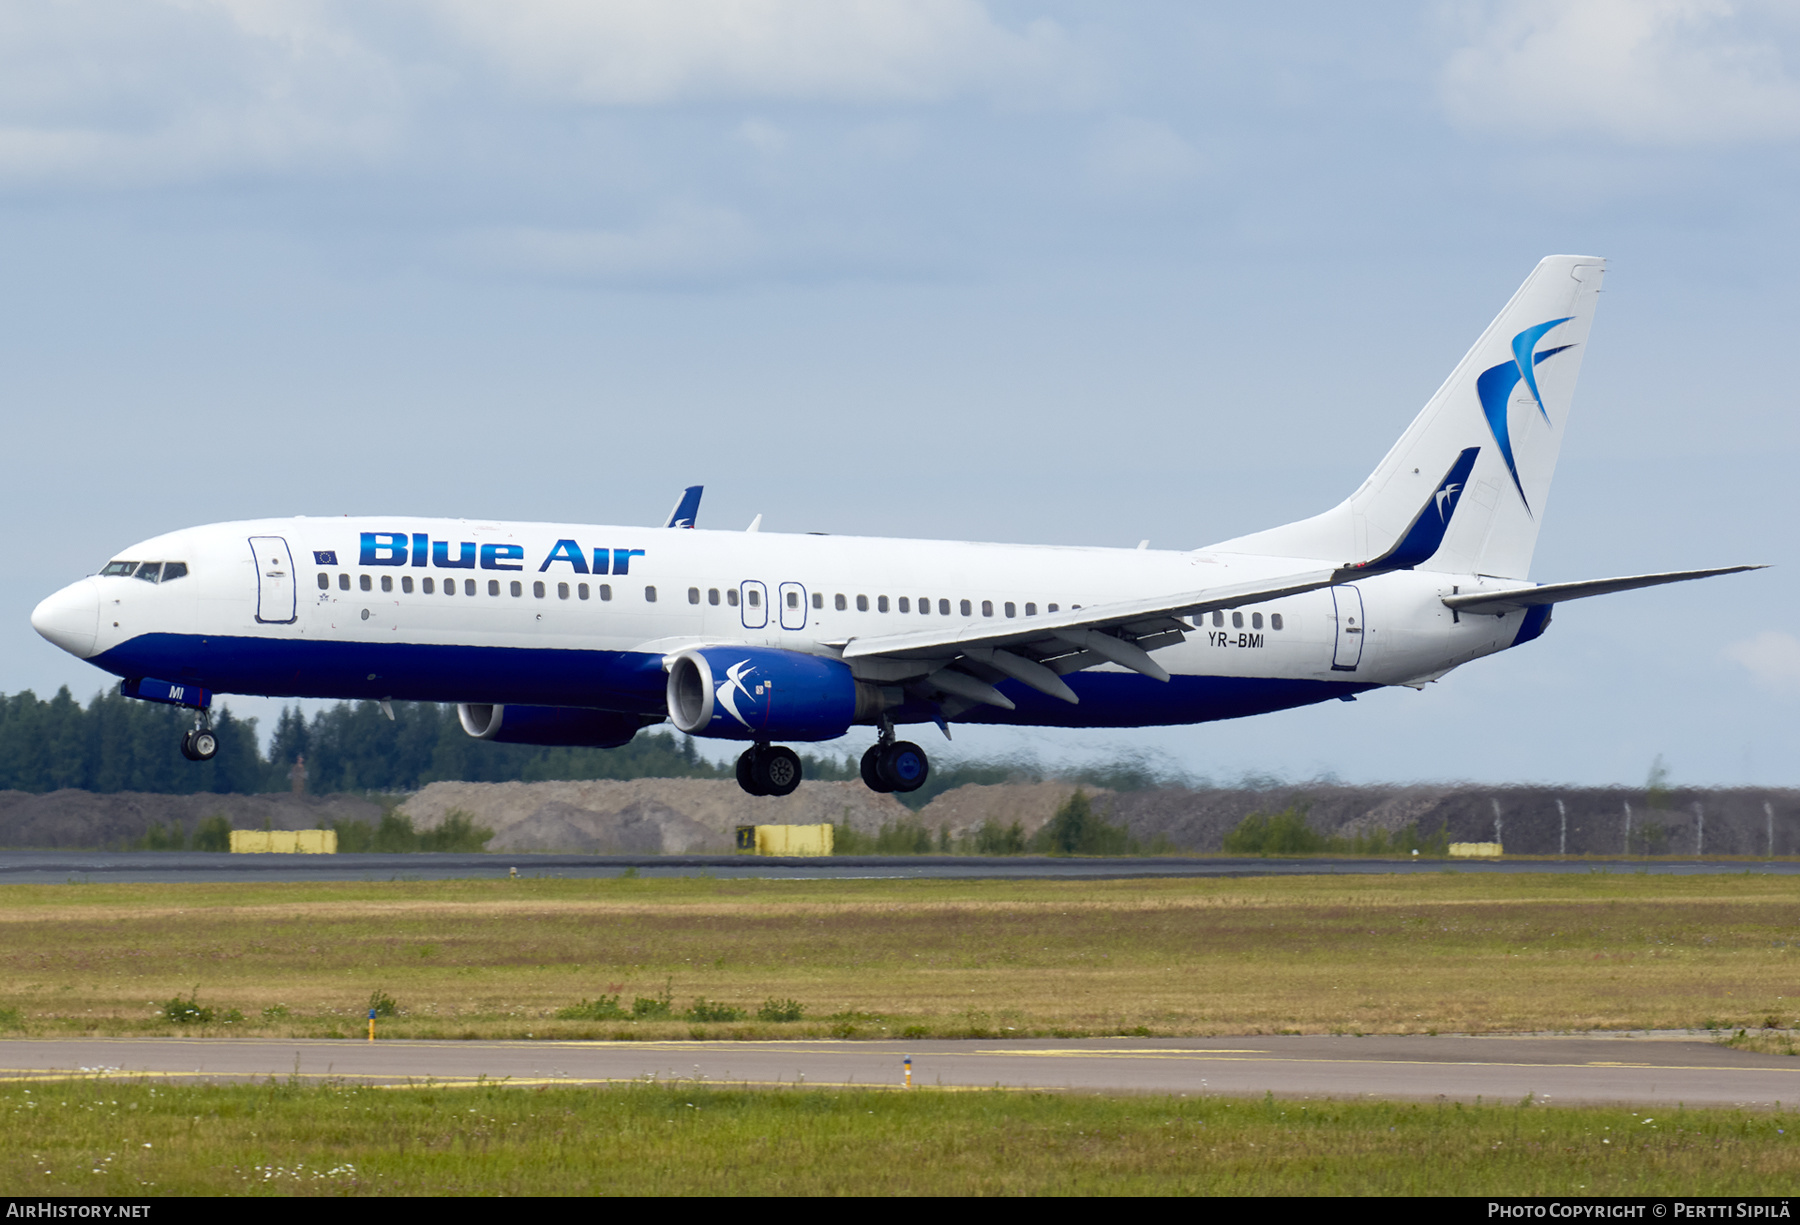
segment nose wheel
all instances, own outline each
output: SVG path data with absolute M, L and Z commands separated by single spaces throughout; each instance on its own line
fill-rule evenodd
M 927 754 L 912 742 L 892 741 L 871 746 L 861 758 L 860 771 L 864 782 L 871 790 L 882 793 L 915 791 L 927 781 L 930 769 Z
M 758 744 L 745 751 L 736 762 L 736 774 L 740 787 L 751 796 L 787 796 L 797 788 L 803 777 L 802 764 L 797 754 L 788 747 Z
M 181 753 L 190 761 L 202 762 L 211 760 L 216 756 L 218 749 L 217 735 L 209 728 L 197 727 L 185 734 L 181 743 Z

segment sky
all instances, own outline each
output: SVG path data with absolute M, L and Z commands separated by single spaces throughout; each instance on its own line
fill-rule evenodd
M 387 513 L 656 524 L 685 484 L 705 484 L 701 526 L 901 536 L 1187 549 L 1319 512 L 1356 487 L 1541 256 L 1562 251 L 1611 260 L 1531 577 L 1547 582 L 1757 561 L 1770 570 L 1561 606 L 1546 637 L 1428 686 L 1230 723 L 1112 733 L 957 728 L 953 755 L 1031 754 L 1048 764 L 1133 753 L 1197 776 L 1641 784 L 1659 754 L 1676 784 L 1800 784 L 1800 572 L 1793 563 L 1800 252 L 1800 5 L 1716 0 L 1504 0 L 1389 4 L 1032 3 L 968 0 L 363 0 L 0 0 L 0 501 L 22 547 L 0 579 L 0 691 L 95 693 L 111 679 L 38 638 L 27 621 L 35 602 L 141 538 L 187 525 L 262 516 Z M 232 698 L 233 710 L 271 722 L 279 701 Z

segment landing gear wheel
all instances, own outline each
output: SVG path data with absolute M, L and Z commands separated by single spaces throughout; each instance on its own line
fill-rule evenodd
M 923 750 L 911 742 L 895 742 L 880 749 L 877 761 L 877 772 L 889 791 L 908 792 L 916 790 L 926 782 L 929 775 L 929 761 Z
M 741 754 L 736 763 L 736 776 L 741 789 L 751 796 L 761 796 L 769 793 L 760 787 L 757 779 L 756 760 L 759 753 L 758 747 L 752 746 Z
M 763 794 L 779 797 L 789 795 L 798 787 L 803 775 L 800 759 L 794 751 L 784 746 L 773 746 L 759 752 L 752 769 L 755 780 L 763 790 Z
M 186 758 L 192 761 L 202 762 L 214 759 L 218 750 L 217 738 L 214 732 L 206 728 L 196 728 L 185 734 L 181 744 L 181 751 Z
M 861 758 L 860 771 L 862 779 L 867 787 L 872 791 L 879 793 L 889 793 L 894 789 L 882 779 L 879 768 L 879 762 L 882 746 L 878 744 L 870 747 Z

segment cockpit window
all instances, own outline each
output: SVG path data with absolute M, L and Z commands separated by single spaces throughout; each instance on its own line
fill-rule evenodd
M 133 561 L 111 561 L 101 571 L 101 576 L 130 576 L 138 564 Z
M 153 583 L 158 581 L 161 563 L 151 562 L 141 564 L 137 570 L 134 577 Z
M 163 566 L 161 581 L 166 583 L 187 575 L 188 569 L 186 563 L 176 562 L 166 562 Z

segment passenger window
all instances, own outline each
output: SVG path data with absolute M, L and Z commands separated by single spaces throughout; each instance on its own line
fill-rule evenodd
M 927 597 L 921 597 L 918 601 L 918 608 L 921 615 L 929 615 L 931 611 L 931 600 Z M 945 600 L 945 612 L 948 613 L 948 602 Z
M 993 603 L 989 600 L 984 600 L 981 605 L 982 611 L 983 618 L 991 618 L 993 615 Z
M 317 585 L 320 590 L 328 590 L 330 584 L 328 575 L 322 572 L 318 576 Z
M 186 563 L 176 562 L 169 562 L 164 564 L 161 582 L 166 583 L 185 576 L 189 572 Z
M 757 588 L 751 588 L 747 593 L 748 602 L 751 607 L 760 607 L 761 603 L 761 591 Z
M 698 605 L 700 602 L 700 590 L 696 587 L 690 587 L 688 590 L 688 602 L 692 605 Z
M 477 582 L 473 579 L 464 579 L 464 595 L 472 597 L 477 594 Z M 496 590 L 495 594 L 497 594 L 497 583 L 494 583 Z
M 719 589 L 715 588 L 709 588 L 708 593 L 708 603 L 713 606 L 719 606 L 721 597 Z
M 509 582 L 509 588 L 511 596 L 515 598 L 523 597 L 523 589 L 522 582 L 518 580 L 513 580 Z
M 972 615 L 972 609 L 971 602 L 966 599 L 962 599 L 959 604 L 960 614 L 964 617 L 968 617 Z
M 535 598 L 541 599 L 546 597 L 547 591 L 545 583 L 541 581 L 534 581 L 533 586 L 533 594 Z
M 598 584 L 598 592 L 600 600 L 604 602 L 609 602 L 612 598 L 612 590 L 609 584 Z
M 941 598 L 938 602 L 939 606 L 939 614 L 946 616 L 950 615 L 950 600 Z M 967 601 L 963 601 L 965 616 L 967 613 Z
M 410 576 L 403 576 L 401 582 L 401 589 L 404 594 L 411 594 L 414 590 L 414 579 Z
M 350 578 L 347 573 L 340 573 L 338 585 L 340 590 L 345 591 L 351 590 Z
M 497 597 L 501 594 L 500 589 L 500 582 L 496 579 L 490 579 L 488 582 L 488 594 L 492 597 Z
M 391 593 L 393 590 L 393 581 L 391 575 L 382 575 L 380 584 L 382 592 Z
M 589 599 L 590 591 L 588 584 L 582 583 L 577 585 L 577 595 L 579 600 L 585 601 Z
M 1253 612 L 1251 620 L 1252 629 L 1261 629 L 1263 626 L 1263 615 L 1259 612 Z
M 657 590 L 655 586 L 651 585 L 645 587 L 644 594 L 646 602 L 652 603 L 656 602 L 657 596 Z
M 823 597 L 822 593 L 815 592 L 812 596 L 812 605 L 815 610 L 823 610 Z
M 1273 613 L 1270 617 L 1270 624 L 1272 629 L 1276 631 L 1280 631 L 1284 628 L 1283 617 L 1281 613 Z
M 789 609 L 798 609 L 800 605 L 799 596 L 797 592 L 791 590 L 786 593 L 786 604 Z
M 566 600 L 570 598 L 570 585 L 566 582 L 558 582 L 557 589 L 558 598 L 562 600 Z
M 837 593 L 834 598 L 834 609 L 837 611 L 846 611 L 848 606 L 846 596 L 842 593 Z
M 371 575 L 365 574 L 359 575 L 358 581 L 358 585 L 361 591 L 367 592 L 372 589 Z
M 856 597 L 856 607 L 858 612 L 865 612 L 869 611 L 869 601 L 867 596 L 859 593 Z
M 740 602 L 739 593 L 736 588 L 726 589 L 726 598 L 728 606 L 733 607 L 737 607 Z
M 434 580 L 430 577 L 424 577 L 421 582 L 421 589 L 424 594 L 433 594 L 435 590 Z
M 877 611 L 883 613 L 888 613 L 890 606 L 889 598 L 885 595 L 881 595 L 877 597 Z
M 159 578 L 161 563 L 142 563 L 137 571 L 135 577 L 155 584 Z
M 1215 628 L 1222 627 L 1224 623 L 1223 616 L 1223 612 L 1219 610 L 1215 610 L 1212 614 L 1212 623 Z
M 1046 612 L 1052 614 L 1059 611 L 1059 605 L 1055 603 L 1051 603 L 1047 605 Z
M 1027 602 L 1024 607 L 1026 616 L 1034 616 L 1038 613 L 1035 603 Z
M 1004 605 L 1004 613 L 1007 618 L 1014 618 L 1016 615 L 1016 605 L 1012 602 L 1006 602 Z
M 899 597 L 897 603 L 897 608 L 900 613 L 909 613 L 911 610 L 911 605 L 908 597 Z
M 1231 615 L 1232 625 L 1233 628 L 1243 628 L 1244 622 L 1243 614 L 1239 611 L 1234 610 Z

